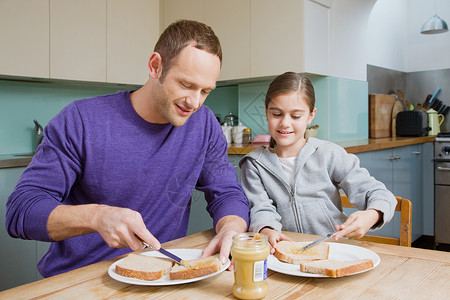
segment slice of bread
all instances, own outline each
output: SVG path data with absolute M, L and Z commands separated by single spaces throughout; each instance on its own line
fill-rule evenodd
M 169 259 L 156 257 L 152 257 L 133 253 L 131 253 L 123 260 L 116 265 L 116 273 L 119 275 L 134 278 L 145 280 L 156 280 L 161 278 L 169 273 L 172 268 L 173 262 Z
M 279 260 L 285 262 L 298 265 L 303 262 L 318 260 L 328 259 L 329 253 L 329 243 L 321 243 L 311 248 L 304 251 L 300 251 L 303 247 L 310 243 L 308 242 L 299 242 L 281 241 L 277 243 L 277 246 L 273 255 Z
M 348 261 L 328 260 L 319 260 L 315 261 L 307 262 L 300 264 L 300 271 L 302 272 L 320 274 L 330 277 L 336 278 L 345 276 L 369 269 L 373 267 L 373 261 L 370 259 L 363 259 L 361 260 Z
M 219 259 L 215 256 L 206 257 L 206 258 L 191 260 L 183 260 L 182 263 L 186 266 L 182 266 L 178 264 L 175 264 L 170 272 L 170 279 L 173 280 L 187 279 L 199 277 L 211 274 L 216 272 L 220 270 L 222 266 L 222 264 Z

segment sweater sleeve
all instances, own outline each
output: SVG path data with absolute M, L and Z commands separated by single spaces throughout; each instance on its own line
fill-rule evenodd
M 249 230 L 253 232 L 258 232 L 265 227 L 269 227 L 280 232 L 282 228 L 281 217 L 278 213 L 277 210 L 269 196 L 261 180 L 258 170 L 253 163 L 252 159 L 245 157 L 241 164 L 241 171 L 242 185 L 249 202 L 250 208 L 250 226 Z
M 335 162 L 332 174 L 332 180 L 337 182 L 338 186 L 343 189 L 352 204 L 359 210 L 375 209 L 381 211 L 383 215 L 383 219 L 372 229 L 378 229 L 391 220 L 393 216 L 397 202 L 394 196 L 386 187 L 383 183 L 372 177 L 366 169 L 361 167 L 357 155 L 349 154 L 343 148 L 339 147 L 339 149 L 335 151 L 336 155 L 333 160 Z
M 36 152 L 30 164 L 26 169 L 19 180 L 13 192 L 8 199 L 6 207 L 6 229 L 12 237 L 45 241 L 51 241 L 47 231 L 47 221 L 51 212 L 66 199 L 74 182 L 81 176 L 80 150 L 82 146 L 82 127 L 74 116 L 78 117 L 78 111 L 74 105 L 69 105 L 59 114 L 49 122 L 44 131 L 44 137 Z
M 222 217 L 229 215 L 235 215 L 240 217 L 246 221 L 247 225 L 249 224 L 249 212 L 248 201 L 243 192 L 241 185 L 238 180 L 236 172 L 232 164 L 229 162 L 227 152 L 227 142 L 219 124 L 211 112 L 206 125 L 210 129 L 209 137 L 209 143 L 204 163 L 196 188 L 204 192 L 207 203 L 207 209 L 213 220 L 213 229 Z

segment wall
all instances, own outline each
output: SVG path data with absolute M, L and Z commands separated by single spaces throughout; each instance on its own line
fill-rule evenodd
M 420 33 L 422 25 L 430 18 L 434 15 L 435 11 L 434 1 L 426 0 L 378 0 L 375 4 L 369 18 L 367 35 L 368 55 L 368 64 L 404 72 L 412 72 L 429 70 L 450 69 L 450 57 L 447 50 L 450 49 L 450 32 L 439 34 L 425 35 Z M 448 23 L 450 22 L 450 1 L 446 0 L 436 0 L 436 10 L 438 15 Z

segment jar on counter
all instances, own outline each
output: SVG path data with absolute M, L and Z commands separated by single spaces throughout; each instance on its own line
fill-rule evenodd
M 243 130 L 242 143 L 244 145 L 249 145 L 251 142 L 251 135 L 252 133 L 251 128 L 246 128 Z
M 232 292 L 234 296 L 240 299 L 260 299 L 264 297 L 268 294 L 269 288 L 267 281 L 266 283 L 267 273 L 267 259 L 270 252 L 270 248 L 268 243 L 267 236 L 256 233 L 248 232 L 235 235 L 233 238 L 231 253 L 233 259 L 234 271 L 234 277 L 235 279 Z
M 222 130 L 222 131 L 226 138 L 228 146 L 229 145 L 232 143 L 232 138 L 231 131 L 232 127 L 230 125 L 229 127 L 227 123 L 225 123 L 221 126 Z

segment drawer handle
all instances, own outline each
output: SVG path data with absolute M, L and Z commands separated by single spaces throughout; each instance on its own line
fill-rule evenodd
M 401 158 L 401 157 L 397 155 L 398 156 L 391 156 L 390 155 L 389 160 L 393 161 L 391 160 L 397 160 Z
M 450 168 L 442 167 L 438 166 L 437 169 L 440 171 L 450 171 Z
M 413 154 L 420 155 L 421 155 L 421 152 L 413 152 Z

